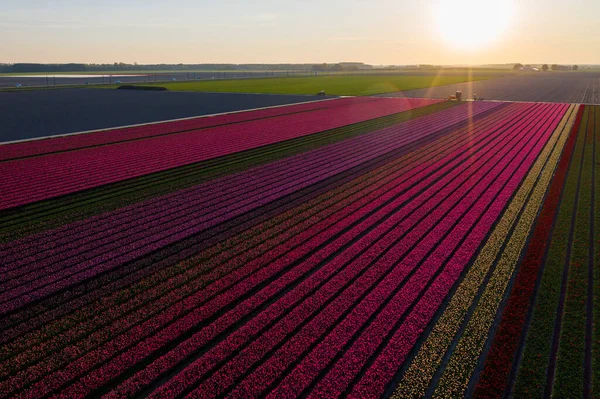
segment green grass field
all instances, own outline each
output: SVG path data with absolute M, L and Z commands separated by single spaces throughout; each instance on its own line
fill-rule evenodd
M 254 93 L 283 94 L 315 94 L 322 90 L 331 95 L 346 95 L 351 96 L 370 95 L 459 83 L 470 81 L 489 79 L 500 76 L 496 74 L 479 74 L 474 76 L 461 75 L 457 76 L 336 76 L 302 77 L 250 79 L 203 81 L 195 81 L 149 84 L 143 85 L 153 85 L 165 87 L 172 91 L 221 92 Z

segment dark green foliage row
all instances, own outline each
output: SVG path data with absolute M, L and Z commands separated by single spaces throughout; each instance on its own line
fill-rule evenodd
M 594 242 L 593 287 L 593 311 L 592 360 L 592 397 L 600 397 L 600 168 L 598 168 L 600 161 L 600 106 L 588 107 L 594 110 L 595 116 L 594 121 L 594 149 L 595 153 L 594 166 L 594 221 L 593 230 Z
M 517 377 L 515 389 L 515 397 L 542 397 L 546 387 L 548 365 L 551 354 L 557 310 L 559 306 L 565 259 L 571 244 L 570 240 L 573 215 L 576 205 L 577 193 L 581 172 L 581 162 L 585 145 L 585 135 L 579 132 L 556 221 L 534 306 L 534 310 L 530 328 L 526 340 L 522 361 Z M 586 109 L 583 119 L 585 121 L 589 112 Z
M 582 125 L 579 134 L 585 141 L 582 156 L 581 178 L 579 188 L 578 200 L 575 213 L 571 251 L 562 325 L 560 333 L 559 348 L 557 356 L 556 375 L 553 392 L 556 397 L 569 397 L 573 394 L 577 397 L 583 397 L 585 345 L 585 335 L 587 318 L 586 311 L 588 280 L 588 270 L 590 258 L 589 250 L 591 243 L 590 237 L 591 225 L 593 174 L 593 139 L 593 124 L 589 124 L 591 111 L 587 109 L 588 117 Z
M 514 397 L 540 397 L 547 395 L 558 398 L 581 397 L 597 397 L 600 392 L 600 291 L 598 266 L 600 261 L 599 235 L 600 217 L 600 173 L 597 166 L 600 159 L 600 107 L 586 106 L 583 117 L 553 232 L 533 310 L 533 316 L 526 340 L 522 360 L 518 370 Z M 591 368 L 585 368 L 586 360 L 591 359 Z

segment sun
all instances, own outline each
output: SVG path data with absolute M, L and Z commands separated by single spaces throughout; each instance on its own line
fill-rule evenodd
M 450 46 L 458 49 L 469 50 L 481 48 L 501 38 L 502 34 L 506 32 L 510 26 L 513 18 L 514 8 L 512 0 L 438 0 L 435 10 L 435 14 L 438 30 L 444 41 Z

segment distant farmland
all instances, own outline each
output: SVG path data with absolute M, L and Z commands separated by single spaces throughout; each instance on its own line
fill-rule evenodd
M 248 93 L 296 94 L 314 94 L 322 90 L 331 95 L 338 95 L 357 96 L 387 93 L 405 90 L 409 90 L 481 80 L 489 79 L 500 76 L 495 74 L 481 73 L 470 76 L 464 75 L 417 76 L 365 75 L 272 78 L 233 80 L 199 81 L 164 83 L 157 85 L 166 87 L 173 91 L 227 92 Z
M 549 73 L 521 74 L 514 74 L 490 80 L 455 84 L 449 86 L 425 88 L 394 93 L 383 94 L 383 96 L 422 98 L 446 98 L 451 93 L 458 91 L 463 91 L 463 98 L 472 98 L 476 95 L 487 100 L 514 101 L 552 102 L 600 104 L 600 72 L 550 72 Z

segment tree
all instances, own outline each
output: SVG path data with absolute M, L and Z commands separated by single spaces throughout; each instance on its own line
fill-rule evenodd
M 545 72 L 548 71 L 549 67 L 547 64 L 545 64 L 542 66 L 542 70 Z
M 571 68 L 575 71 L 577 71 L 579 67 L 577 66 L 579 65 L 575 65 Z
M 556 64 L 552 64 L 551 66 L 551 70 L 555 71 L 559 69 L 559 66 Z
M 515 70 L 516 71 L 521 69 L 522 67 L 523 69 L 523 65 L 520 63 L 518 63 L 513 66 L 513 70 Z

